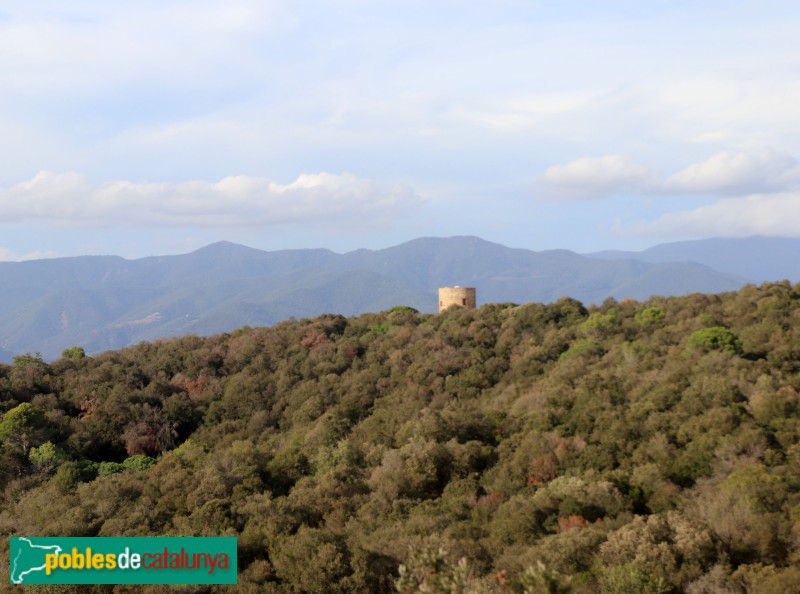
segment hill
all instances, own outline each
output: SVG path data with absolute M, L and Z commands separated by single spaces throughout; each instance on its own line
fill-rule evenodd
M 631 259 L 651 263 L 684 262 L 695 262 L 716 270 L 744 278 L 751 282 L 757 283 L 787 279 L 793 282 L 800 280 L 800 239 L 792 238 L 750 237 L 748 238 L 717 238 L 661 244 L 639 252 L 619 251 L 604 251 L 586 255 L 601 259 Z
M 285 319 L 331 313 L 353 315 L 405 303 L 424 312 L 435 311 L 437 287 L 456 284 L 476 286 L 479 302 L 553 301 L 565 295 L 590 303 L 599 303 L 608 297 L 645 299 L 650 296 L 736 290 L 744 280 L 697 264 L 681 263 L 650 264 L 634 260 L 596 260 L 567 251 L 536 252 L 509 248 L 472 237 L 456 237 L 447 239 L 423 238 L 382 250 L 359 250 L 342 255 L 326 250 L 293 250 L 266 252 L 226 242 L 217 243 L 185 255 L 126 260 L 118 257 L 79 257 L 0 264 L 0 347 L 7 353 L 41 352 L 46 359 L 57 358 L 65 348 L 78 345 L 93 353 L 159 338 L 193 334 L 208 335 L 247 325 L 270 325 Z
M 237 535 L 240 583 L 235 588 L 217 587 L 208 592 L 559 592 L 571 594 L 717 592 L 740 594 L 794 592 L 800 577 L 800 325 L 800 286 L 786 282 L 745 287 L 738 292 L 605 303 L 591 308 L 566 297 L 551 303 L 497 304 L 430 315 L 403 308 L 351 317 L 326 315 L 202 338 L 194 336 L 158 341 L 85 358 L 78 350 L 51 363 L 28 355 L 0 368 L 0 526 L 5 534 L 112 535 Z M 86 586 L 81 592 L 112 592 L 112 586 Z M 0 555 L 7 555 L 8 539 L 0 540 Z

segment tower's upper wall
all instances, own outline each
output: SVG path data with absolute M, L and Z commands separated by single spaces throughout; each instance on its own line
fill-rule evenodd
M 469 287 L 444 287 L 439 289 L 439 313 L 454 305 L 467 309 L 472 309 L 476 308 L 476 289 Z

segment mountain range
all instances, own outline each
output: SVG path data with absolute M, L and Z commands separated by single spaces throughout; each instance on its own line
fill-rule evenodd
M 651 263 L 678 262 L 696 262 L 717 270 L 745 278 L 753 282 L 788 279 L 795 280 L 800 279 L 800 240 L 789 238 L 772 238 L 755 236 L 747 238 L 717 238 L 661 244 L 639 252 L 621 251 L 604 251 L 586 255 L 601 259 L 634 259 Z
M 270 325 L 292 317 L 307 317 L 327 313 L 354 315 L 402 304 L 430 313 L 437 309 L 437 287 L 455 285 L 476 286 L 479 302 L 549 302 L 567 295 L 588 304 L 599 303 L 608 297 L 645 299 L 653 295 L 677 295 L 735 290 L 748 282 L 800 278 L 800 240 L 763 238 L 723 239 L 665 244 L 640 252 L 604 252 L 582 255 L 566 250 L 534 251 L 510 248 L 474 237 L 422 238 L 381 250 L 358 250 L 342 254 L 323 249 L 264 251 L 228 242 L 215 243 L 188 254 L 128 260 L 117 256 L 88 256 L 0 263 L 0 361 L 9 361 L 14 354 L 39 352 L 46 360 L 59 357 L 63 349 L 79 344 L 89 353 L 127 346 L 141 341 L 188 334 L 205 335 L 228 331 L 244 325 Z

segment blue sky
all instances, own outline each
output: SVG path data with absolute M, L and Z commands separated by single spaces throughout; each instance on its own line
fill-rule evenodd
M 0 2 L 0 218 L 0 260 L 87 254 L 116 254 L 129 257 L 186 252 L 223 239 L 265 249 L 325 247 L 338 251 L 389 246 L 420 236 L 474 235 L 515 247 L 572 250 L 639 249 L 661 242 L 717 236 L 800 236 L 800 8 L 795 2 L 716 0 L 504 1 L 493 2 L 344 0 L 323 2 L 251 0 Z

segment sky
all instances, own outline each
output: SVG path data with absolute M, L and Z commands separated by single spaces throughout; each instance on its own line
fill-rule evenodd
M 0 261 L 106 253 L 128 257 L 185 253 L 221 239 L 267 250 L 325 247 L 341 253 L 360 248 L 379 249 L 424 236 L 474 235 L 512 247 L 590 252 L 606 249 L 639 250 L 659 243 L 709 237 L 800 236 L 800 4 L 792 0 L 495 0 L 491 3 L 448 0 L 220 0 L 0 1 Z

